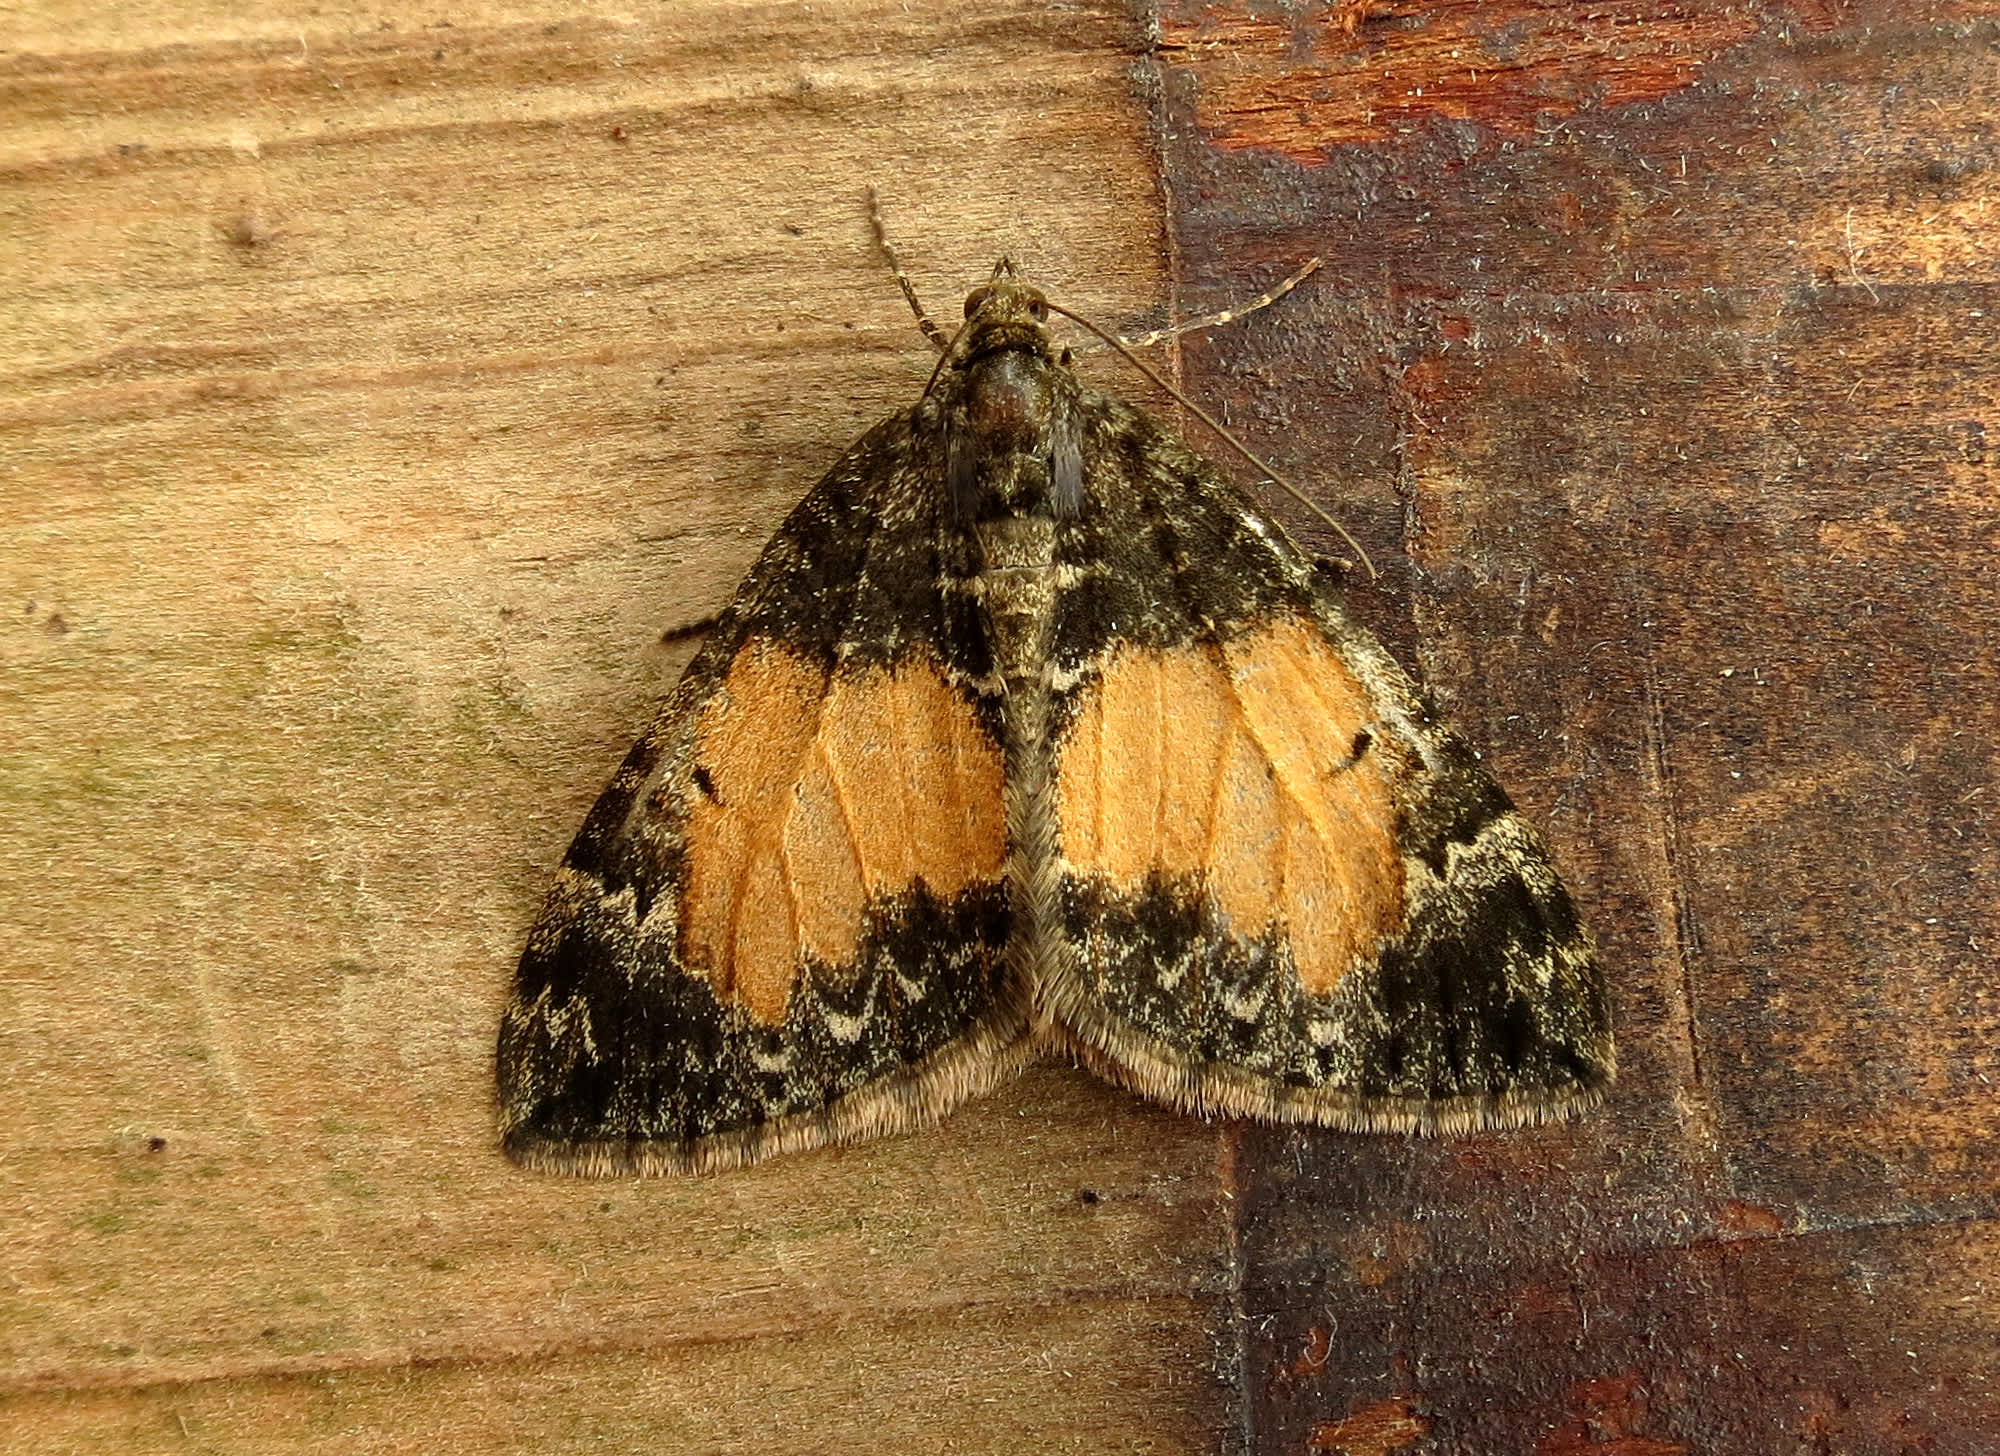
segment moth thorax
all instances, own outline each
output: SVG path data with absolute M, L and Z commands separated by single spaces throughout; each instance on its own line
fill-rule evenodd
M 961 379 L 952 451 L 954 491 L 968 517 L 1054 508 L 1051 472 L 1052 424 L 1058 409 L 1057 385 L 1049 362 L 1020 349 L 1001 349 L 970 363 Z
M 968 367 L 963 385 L 967 425 L 986 454 L 1011 452 L 1042 453 L 1052 401 L 1048 366 L 1044 361 L 1012 349 L 992 353 Z

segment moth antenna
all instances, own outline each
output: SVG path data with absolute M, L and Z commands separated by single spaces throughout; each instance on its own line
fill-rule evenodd
M 948 352 L 950 340 L 929 316 L 921 304 L 910 280 L 903 270 L 888 237 L 876 190 L 871 184 L 866 191 L 867 207 L 875 241 L 906 301 L 914 314 L 920 330 L 940 354 Z
M 946 365 L 950 361 L 959 341 L 971 327 L 972 317 L 968 317 L 947 341 L 933 370 L 926 383 L 922 397 L 926 399 L 934 388 Z
M 1216 313 L 1172 327 L 1154 331 L 1135 339 L 1119 339 L 1130 348 L 1146 347 L 1180 337 L 1186 334 L 1236 321 L 1273 304 L 1290 292 L 1322 266 L 1322 259 L 1316 255 L 1310 259 L 1295 273 L 1283 282 L 1245 305 Z
M 1050 301 L 1048 309 L 1071 320 L 1111 347 L 1136 369 L 1199 419 L 1247 461 L 1333 529 L 1353 550 L 1372 580 L 1380 575 L 1365 550 L 1338 520 L 1252 451 L 1234 434 L 1182 392 L 1139 358 L 1126 343 L 1079 314 Z M 1273 299 L 1286 290 L 1273 290 Z

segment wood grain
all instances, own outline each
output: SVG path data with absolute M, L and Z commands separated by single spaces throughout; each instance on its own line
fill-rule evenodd
M 0 1450 L 28 1453 L 151 1450 L 268 1453 L 362 1450 L 377 1454 L 527 1450 L 547 1456 L 609 1451 L 719 1452 L 790 1447 L 839 1455 L 938 1448 L 991 1453 L 1074 1449 L 1131 1453 L 1213 1449 L 1222 1434 L 1211 1425 L 1219 1402 L 1198 1306 L 1185 1301 L 1081 1298 L 1050 1307 L 1030 1302 L 850 1323 L 807 1332 L 653 1348 L 587 1348 L 562 1354 L 214 1380 L 141 1389 L 40 1392 L 12 1398 Z
M 1009 251 L 1072 304 L 1119 324 L 1153 310 L 1164 286 L 1146 116 L 1127 74 L 1138 32 L 1119 8 L 701 4 L 625 19 L 532 6 L 479 6 L 407 26 L 333 8 L 45 7 L 7 20 L 0 354 L 0 717 L 9 727 L 0 779 L 0 1042 L 13 1109 L 0 1138 L 0 1449 L 290 1449 L 768 1449 L 775 1431 L 813 1449 L 1018 1449 L 1088 1429 L 1128 1448 L 1210 1450 L 1225 1402 L 1208 1375 L 1206 1320 L 1226 1245 L 1214 1133 L 1059 1070 L 1039 1074 L 934 1133 L 716 1179 L 606 1184 L 523 1175 L 496 1151 L 491 1048 L 513 961 L 561 849 L 689 649 L 659 635 L 716 609 L 782 514 L 860 430 L 916 395 L 932 360 L 869 241 L 862 191 L 876 184 L 907 263 L 941 317 Z

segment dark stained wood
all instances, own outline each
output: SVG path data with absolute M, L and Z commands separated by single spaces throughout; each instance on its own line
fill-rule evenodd
M 1615 987 L 1624 1076 L 1605 1113 L 1571 1127 L 1422 1145 L 1246 1129 L 1239 1150 L 1243 1370 L 1257 1451 L 1618 1453 L 1990 1451 L 2000 1420 L 2000 1325 L 1989 1292 L 2000 1228 L 2000 1035 L 1993 745 L 2000 734 L 1995 418 L 2000 188 L 1990 120 L 2000 106 L 1993 6 L 1703 7 L 1366 4 L 1298 14 L 1242 4 L 1169 7 L 1160 74 L 1178 263 L 1187 312 L 1320 253 L 1326 268 L 1281 310 L 1185 346 L 1189 386 L 1327 500 L 1389 571 L 1354 600 L 1430 681 L 1554 842 L 1600 935 Z
M 1992 1283 L 2000 1269 L 2000 1243 L 1989 1220 L 1975 1223 L 1890 1225 L 1783 1236 L 1771 1227 L 1673 1245 L 1571 1256 L 1541 1265 L 1437 1260 L 1418 1238 L 1380 1258 L 1363 1249 L 1319 1283 L 1250 1290 L 1249 1307 L 1268 1310 L 1247 1341 L 1260 1412 L 1259 1450 L 1332 1449 L 1373 1456 L 1384 1427 L 1423 1451 L 1529 1451 L 1541 1456 L 1687 1456 L 1703 1452 L 1984 1452 L 1992 1450 Z

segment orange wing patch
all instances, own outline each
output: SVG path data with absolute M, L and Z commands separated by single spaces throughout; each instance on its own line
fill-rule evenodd
M 1137 892 L 1151 875 L 1198 878 L 1229 922 L 1247 939 L 1275 926 L 1287 934 L 1298 975 L 1308 992 L 1324 993 L 1403 924 L 1404 892 L 1390 754 L 1375 731 L 1366 692 L 1312 622 L 1291 618 L 1232 643 L 1196 643 L 1169 651 L 1130 649 L 1115 654 L 1074 720 L 1062 747 L 1058 780 L 1064 857 L 1077 873 L 1103 876 L 1118 890 Z
M 687 827 L 688 869 L 681 932 L 684 964 L 766 1024 L 780 1023 L 804 956 L 837 968 L 854 960 L 869 905 L 921 882 L 942 899 L 1001 878 L 1006 855 L 1002 754 L 933 658 L 833 674 L 775 642 L 757 640 L 741 651 L 697 728 L 693 761 L 712 789 L 695 788 Z

